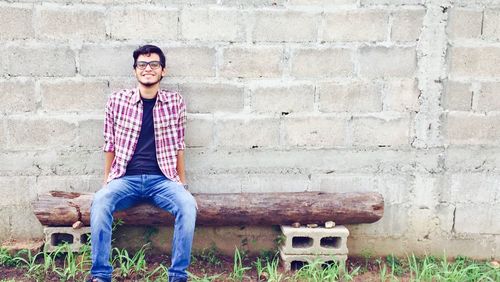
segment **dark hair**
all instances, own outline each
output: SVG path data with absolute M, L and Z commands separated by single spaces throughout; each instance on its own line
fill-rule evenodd
M 160 58 L 160 63 L 163 69 L 166 65 L 166 59 L 164 54 L 160 48 L 154 45 L 143 45 L 145 46 L 141 46 L 135 50 L 134 50 L 133 54 L 134 62 L 133 66 L 135 69 L 137 61 L 137 60 L 140 55 L 155 54 L 157 54 Z

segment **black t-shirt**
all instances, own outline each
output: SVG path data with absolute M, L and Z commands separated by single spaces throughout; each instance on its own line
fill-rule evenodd
M 128 164 L 125 175 L 138 175 L 142 174 L 159 175 L 163 174 L 159 167 L 156 155 L 155 136 L 153 118 L 153 108 L 156 102 L 156 97 L 152 99 L 146 99 L 141 97 L 143 104 L 143 115 L 141 128 L 139 138 L 132 158 Z

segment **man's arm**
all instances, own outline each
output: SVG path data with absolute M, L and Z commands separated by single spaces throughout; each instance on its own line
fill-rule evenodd
M 105 185 L 107 184 L 107 180 L 110 172 L 111 166 L 115 157 L 115 153 L 113 152 L 104 152 L 104 177 L 103 184 Z
M 113 103 L 111 97 L 110 97 L 107 102 L 106 106 L 105 115 L 103 135 L 104 135 L 104 144 L 103 148 L 104 154 L 104 177 L 103 184 L 106 185 L 108 177 L 110 173 L 111 167 L 115 157 L 114 144 L 114 122 L 113 107 Z
M 184 153 L 184 150 L 179 150 L 177 154 L 177 172 L 179 176 L 180 180 L 182 184 L 188 184 L 186 183 L 185 172 Z

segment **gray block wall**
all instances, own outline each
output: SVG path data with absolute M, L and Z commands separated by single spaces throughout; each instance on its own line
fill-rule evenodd
M 41 193 L 54 189 L 70 191 L 97 191 L 100 187 L 103 166 L 101 129 L 106 96 L 114 90 L 134 85 L 131 50 L 144 43 L 158 44 L 167 51 L 169 74 L 163 86 L 181 91 L 188 103 L 187 172 L 192 191 L 214 193 L 309 191 L 380 191 L 386 199 L 384 219 L 374 224 L 350 226 L 350 253 L 370 252 L 382 254 L 429 253 L 491 258 L 500 256 L 500 170 L 500 0 L 260 0 L 154 0 L 150 1 L 72 0 L 30 1 L 0 1 L 0 240 L 43 238 L 43 229 L 34 216 L 29 203 Z

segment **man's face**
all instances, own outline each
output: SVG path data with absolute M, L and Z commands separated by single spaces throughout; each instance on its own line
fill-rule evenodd
M 162 68 L 160 64 L 160 59 L 158 55 L 159 54 L 151 53 L 149 54 L 141 55 L 137 58 L 136 65 L 134 72 L 137 79 L 139 83 L 147 87 L 153 86 L 159 83 L 162 77 L 166 75 L 166 68 Z

